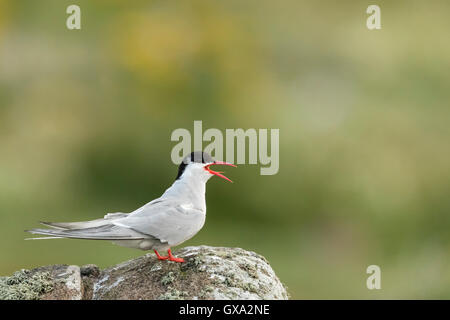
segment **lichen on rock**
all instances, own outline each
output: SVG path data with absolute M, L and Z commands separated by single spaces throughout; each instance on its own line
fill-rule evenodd
M 176 289 L 170 288 L 169 289 L 166 293 L 161 294 L 157 299 L 160 300 L 183 300 L 185 299 L 183 298 L 188 296 L 188 292 L 184 291 L 180 291 Z
M 162 277 L 161 282 L 163 285 L 167 285 L 172 283 L 176 279 L 174 274 L 173 272 L 169 272 L 168 274 Z
M 49 272 L 33 272 L 23 269 L 16 272 L 10 277 L 0 277 L 0 300 L 34 300 L 39 299 L 40 295 L 50 292 L 53 288 L 53 284 Z

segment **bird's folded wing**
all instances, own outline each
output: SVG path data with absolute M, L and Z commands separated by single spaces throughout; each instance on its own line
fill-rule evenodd
M 169 201 L 165 201 L 154 205 L 141 208 L 130 214 L 124 218 L 112 221 L 113 224 L 123 227 L 130 228 L 134 230 L 156 238 L 171 245 L 176 245 L 191 237 L 200 230 L 204 223 L 205 219 L 205 215 L 202 211 L 194 209 L 186 209 Z

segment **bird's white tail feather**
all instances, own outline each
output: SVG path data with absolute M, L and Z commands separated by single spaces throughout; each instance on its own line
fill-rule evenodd
M 127 228 L 125 228 L 111 224 L 96 227 L 79 229 L 37 229 L 25 230 L 28 232 L 35 234 L 39 234 L 49 236 L 53 239 L 54 238 L 73 238 L 82 239 L 105 240 L 126 240 L 147 239 L 152 237 Z
M 39 240 L 54 239 L 60 239 L 64 237 L 50 236 L 52 237 L 44 237 L 28 238 L 23 239 L 25 240 Z
M 129 214 L 126 213 L 109 213 L 102 218 L 88 221 L 70 222 L 45 222 L 41 221 L 40 223 L 46 226 L 56 229 L 64 230 L 73 229 L 80 229 L 93 228 L 102 226 L 110 224 L 112 220 L 113 220 L 125 217 Z

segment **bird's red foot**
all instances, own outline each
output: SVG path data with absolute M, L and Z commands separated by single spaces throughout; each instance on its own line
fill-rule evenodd
M 159 261 L 160 260 L 165 260 L 169 259 L 169 256 L 164 256 L 158 255 L 160 254 L 156 251 L 158 250 L 154 250 L 155 253 Z
M 171 261 L 177 262 L 181 263 L 186 261 L 182 258 L 177 258 L 172 255 L 171 250 L 170 248 L 168 251 L 168 260 Z
M 171 258 L 170 256 L 168 260 L 171 261 L 182 263 L 186 261 L 182 258 L 177 258 L 172 256 Z

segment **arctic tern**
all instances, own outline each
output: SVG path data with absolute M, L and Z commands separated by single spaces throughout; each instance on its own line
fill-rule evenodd
M 208 153 L 197 151 L 185 157 L 179 167 L 175 182 L 161 196 L 130 213 L 108 213 L 102 218 L 90 221 L 58 223 L 46 222 L 40 223 L 53 229 L 33 229 L 25 231 L 35 234 L 46 235 L 50 237 L 33 238 L 30 239 L 45 239 L 68 238 L 103 240 L 110 240 L 117 245 L 144 250 L 154 250 L 158 259 L 179 262 L 184 262 L 183 258 L 177 258 L 172 255 L 171 248 L 188 240 L 198 233 L 205 223 L 206 211 L 206 203 L 205 199 L 206 183 L 211 177 L 215 175 L 232 182 L 220 172 L 209 169 L 214 165 L 224 165 L 237 167 L 231 163 L 215 161 Z M 167 250 L 168 256 L 161 256 L 158 251 Z

